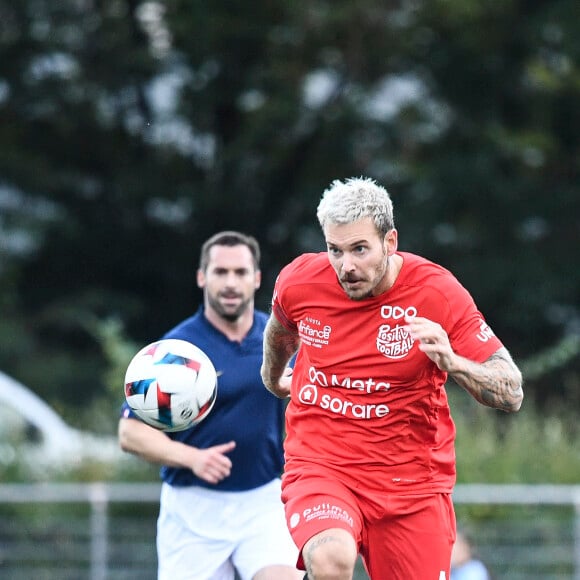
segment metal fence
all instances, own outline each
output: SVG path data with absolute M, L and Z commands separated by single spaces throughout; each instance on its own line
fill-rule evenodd
M 35 579 L 42 580 L 156 580 L 155 530 L 160 488 L 158 484 L 116 483 L 97 483 L 77 484 L 52 483 L 48 484 L 0 484 L 0 579 L 7 580 Z M 459 522 L 468 522 L 479 555 L 489 567 L 495 580 L 580 580 L 580 486 L 536 485 L 457 485 L 454 497 Z M 357 579 L 362 580 L 366 577 L 361 569 L 357 569 Z

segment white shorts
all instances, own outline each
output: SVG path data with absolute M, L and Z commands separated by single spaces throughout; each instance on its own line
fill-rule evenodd
M 164 483 L 161 492 L 160 511 L 157 528 L 158 580 L 234 580 L 236 569 L 241 580 L 251 580 L 256 573 L 265 566 L 282 565 L 296 566 L 298 551 L 288 531 L 281 499 L 280 480 L 276 479 L 256 489 L 240 492 L 226 492 L 197 487 L 174 487 Z

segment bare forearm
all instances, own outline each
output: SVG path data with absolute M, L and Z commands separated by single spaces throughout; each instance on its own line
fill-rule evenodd
M 232 463 L 227 454 L 235 448 L 235 441 L 225 442 L 208 448 L 200 449 L 188 444 L 172 439 L 161 432 L 133 418 L 122 418 L 119 422 L 118 434 L 121 448 L 127 452 L 132 453 L 149 462 L 177 468 L 189 469 L 199 478 L 211 484 L 215 484 L 231 474 Z
M 463 388 L 481 404 L 508 412 L 515 412 L 519 410 L 523 400 L 522 375 L 506 349 L 502 348 L 493 355 L 486 362 L 480 364 L 461 358 L 461 364 L 458 370 L 449 373 L 455 382 Z
M 275 317 L 271 316 L 269 320 L 264 333 L 263 352 L 263 363 L 261 369 L 261 374 L 264 384 L 268 390 L 278 397 L 285 397 L 289 393 L 280 391 L 280 380 L 283 375 L 288 363 L 297 350 L 299 343 L 299 338 L 285 329 Z
M 176 467 L 189 467 L 192 461 L 192 456 L 196 450 L 179 442 L 172 440 L 162 432 L 142 423 L 138 419 L 124 418 L 119 421 L 118 433 L 120 446 L 124 451 L 134 454 L 151 463 Z

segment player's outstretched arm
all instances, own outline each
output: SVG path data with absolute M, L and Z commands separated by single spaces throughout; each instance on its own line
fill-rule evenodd
M 138 456 L 147 461 L 154 463 L 163 464 L 166 460 L 172 443 L 165 433 L 150 426 L 138 419 L 132 417 L 128 418 L 123 417 L 119 420 L 118 427 L 118 438 L 120 447 L 124 451 Z
M 515 412 L 520 409 L 523 399 L 522 376 L 520 371 L 515 364 L 506 348 L 502 347 L 484 362 L 480 364 L 464 359 L 462 361 L 462 369 L 450 372 L 450 376 L 479 402 L 484 405 L 508 412 Z
M 447 333 L 439 324 L 425 318 L 417 317 L 406 317 L 406 328 L 413 338 L 419 341 L 419 349 L 425 353 L 440 369 L 446 372 L 462 387 L 481 404 L 508 412 L 515 412 L 519 410 L 523 400 L 522 375 L 506 348 L 500 348 L 483 363 L 478 363 L 465 358 L 455 353 L 452 348 Z
M 261 369 L 261 374 L 264 384 L 269 391 L 280 398 L 287 398 L 290 394 L 290 388 L 291 380 L 288 374 L 287 366 L 291 358 L 297 351 L 299 344 L 299 338 L 296 334 L 289 332 L 272 313 L 265 329 L 263 343 L 263 361 Z
M 216 484 L 231 473 L 232 462 L 226 454 L 234 449 L 236 443 L 232 441 L 204 449 L 200 449 L 179 441 L 170 439 L 166 434 L 134 418 L 121 418 L 118 427 L 118 435 L 120 447 L 125 451 L 136 455 L 149 462 L 161 465 L 191 469 L 200 478 L 210 483 Z

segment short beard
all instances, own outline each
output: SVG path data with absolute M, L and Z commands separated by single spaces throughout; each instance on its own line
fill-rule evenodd
M 246 311 L 249 307 L 251 302 L 250 300 L 242 301 L 238 307 L 235 311 L 229 311 L 224 309 L 219 301 L 212 296 L 208 296 L 208 303 L 215 312 L 223 319 L 228 322 L 232 323 L 237 321 Z
M 386 258 L 384 270 L 378 280 L 377 284 L 371 288 L 368 292 L 358 295 L 351 295 L 343 284 L 343 289 L 347 295 L 348 298 L 354 301 L 362 301 L 373 297 L 376 295 L 372 293 L 379 285 L 388 275 L 390 263 L 390 259 L 386 252 L 383 249 L 383 254 Z
M 372 291 L 367 292 L 367 293 L 355 296 L 350 295 L 347 293 L 348 298 L 354 301 L 362 301 L 373 297 Z

